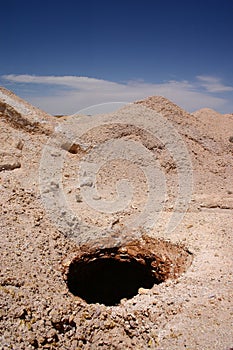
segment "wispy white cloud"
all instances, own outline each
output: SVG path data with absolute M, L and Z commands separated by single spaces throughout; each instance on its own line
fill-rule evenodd
M 55 85 L 66 86 L 75 89 L 92 90 L 98 87 L 114 87 L 118 85 L 117 83 L 111 82 L 105 80 L 86 77 L 80 76 L 47 76 L 25 75 L 19 75 L 11 74 L 9 75 L 3 75 L 2 77 L 7 80 L 12 82 L 19 83 L 29 83 L 40 84 Z
M 224 85 L 221 81 L 221 80 L 215 77 L 207 76 L 203 76 L 199 75 L 201 76 L 197 76 L 197 78 L 202 86 L 209 92 L 220 93 L 229 91 L 233 91 L 233 87 Z
M 49 86 L 48 93 L 41 96 L 39 88 L 37 97 L 23 94 L 27 100 L 37 106 L 53 114 L 73 114 L 80 110 L 93 105 L 112 102 L 116 110 L 120 106 L 115 102 L 130 102 L 153 95 L 161 95 L 170 99 L 188 111 L 192 111 L 200 108 L 207 107 L 223 111 L 226 106 L 233 109 L 233 105 L 221 93 L 232 91 L 233 87 L 226 86 L 221 83 L 219 79 L 206 76 L 198 76 L 196 81 L 192 82 L 186 81 L 169 81 L 162 83 L 147 83 L 143 81 L 130 81 L 122 83 L 118 83 L 101 79 L 76 76 L 48 76 L 18 75 L 13 74 L 1 76 L 5 82 L 10 82 L 14 84 L 20 83 L 29 84 L 38 84 L 38 87 L 43 86 L 44 92 Z M 216 96 L 218 92 L 222 96 Z

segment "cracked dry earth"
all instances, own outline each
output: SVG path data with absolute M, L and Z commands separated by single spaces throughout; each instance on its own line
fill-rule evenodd
M 89 131 L 83 138 L 88 145 L 101 143 L 111 139 L 135 140 L 143 144 L 157 159 L 166 177 L 167 194 L 160 223 L 150 231 L 141 228 L 130 230 L 126 224 L 128 218 L 140 212 L 146 199 L 146 188 L 144 175 L 138 166 L 117 160 L 101 168 L 97 182 L 101 198 L 111 200 L 115 195 L 115 182 L 123 176 L 132 180 L 135 191 L 131 206 L 116 213 L 100 214 L 86 204 L 77 185 L 77 169 L 84 152 L 77 143 L 70 148 L 56 151 L 66 153 L 63 171 L 63 189 L 71 210 L 79 215 L 87 225 L 106 229 L 106 235 L 83 234 L 77 225 L 76 239 L 71 238 L 44 207 L 39 184 L 39 172 L 43 148 L 56 129 L 70 117 L 56 119 L 32 106 L 5 89 L 0 89 L 0 128 L 1 136 L 0 163 L 1 215 L 0 228 L 1 232 L 0 329 L 0 349 L 65 349 L 70 350 L 87 349 L 150 349 L 229 350 L 233 348 L 233 263 L 232 259 L 233 195 L 232 179 L 233 169 L 233 114 L 221 115 L 211 109 L 205 109 L 189 114 L 163 97 L 151 97 L 127 106 L 109 116 L 110 120 L 120 114 L 144 118 L 146 114 L 155 115 L 159 113 L 170 122 L 183 139 L 190 155 L 193 169 L 193 191 L 188 209 L 183 219 L 173 232 L 166 236 L 163 230 L 163 222 L 172 212 L 177 192 L 177 173 L 176 164 L 163 145 L 146 132 L 130 125 L 120 126 L 116 124 L 106 125 Z M 84 281 L 88 275 L 88 284 Z M 109 294 L 105 297 L 106 289 Z M 134 290 L 127 290 L 133 286 Z

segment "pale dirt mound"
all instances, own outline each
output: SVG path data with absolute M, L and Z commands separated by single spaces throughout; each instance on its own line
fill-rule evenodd
M 141 211 L 147 197 L 146 179 L 140 168 L 140 159 L 134 164 L 123 162 L 118 159 L 102 167 L 97 179 L 102 199 L 113 200 L 116 181 L 123 177 L 131 179 L 135 191 L 132 203 L 127 209 L 101 215 L 86 204 L 77 185 L 77 172 L 81 159 L 99 144 L 111 140 L 131 140 L 142 144 L 158 161 L 166 177 L 167 195 L 164 205 L 164 220 L 172 213 L 177 191 L 177 170 L 176 163 L 162 143 L 148 132 L 132 125 L 106 124 L 87 132 L 81 141 L 77 140 L 72 146 L 58 143 L 54 153 L 55 160 L 62 151 L 66 153 L 62 177 L 63 191 L 74 213 L 79 214 L 87 225 L 93 225 L 97 228 L 106 227 L 106 236 L 95 238 L 80 245 L 60 232 L 59 226 L 49 217 L 43 204 L 39 183 L 39 171 L 47 171 L 40 164 L 45 144 L 70 117 L 57 119 L 35 108 L 5 89 L 0 89 L 0 127 L 1 139 L 0 156 L 1 222 L 0 329 L 0 349 L 93 349 L 151 349 L 228 350 L 233 347 L 232 302 L 233 298 L 232 259 L 233 189 L 232 185 L 233 163 L 233 143 L 228 140 L 233 134 L 233 115 L 220 115 L 214 111 L 206 109 L 190 114 L 163 97 L 152 97 L 125 107 L 118 111 L 105 116 L 106 120 L 112 120 L 119 115 L 137 117 L 140 122 L 148 114 L 156 119 L 157 112 L 171 122 L 184 141 L 189 152 L 193 168 L 194 188 L 188 211 L 179 226 L 168 236 L 157 226 L 151 231 L 125 229 L 126 219 Z M 130 277 L 136 291 L 125 291 L 123 287 Z M 82 298 L 76 284 L 81 273 L 84 284 Z M 102 294 L 109 292 L 114 294 L 116 305 L 108 306 L 110 293 L 104 299 Z M 86 299 L 93 301 L 98 292 L 103 303 L 94 302 L 86 303 Z M 51 173 L 50 185 L 56 194 L 56 184 Z M 119 303 L 117 288 L 121 289 L 122 298 Z M 88 275 L 91 291 L 84 280 Z M 101 285 L 96 286 L 100 278 Z
M 44 133 L 48 134 L 52 131 L 52 127 L 55 122 L 54 120 L 53 122 L 48 114 L 33 106 L 6 89 L 0 87 L 0 108 L 1 118 L 11 125 L 18 129 L 22 129 L 33 132 Z
M 232 144 L 229 140 L 233 133 L 233 115 L 222 115 L 217 112 L 207 108 L 197 111 L 192 114 L 188 113 L 170 101 L 163 97 L 156 96 L 150 97 L 142 101 L 137 101 L 136 103 L 152 109 L 166 117 L 173 123 L 176 129 L 184 137 L 191 156 L 194 169 L 194 173 L 195 189 L 193 198 L 198 198 L 199 204 L 202 197 L 205 197 L 205 201 L 221 202 L 223 199 L 232 202 L 232 197 L 227 195 L 232 189 L 232 159 L 233 149 Z

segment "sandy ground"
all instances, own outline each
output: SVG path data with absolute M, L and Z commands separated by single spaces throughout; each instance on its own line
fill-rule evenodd
M 0 349 L 145 349 L 203 349 L 230 350 L 233 346 L 233 263 L 232 259 L 233 195 L 232 179 L 233 169 L 233 143 L 229 140 L 233 133 L 233 114 L 223 115 L 209 109 L 205 109 L 189 114 L 163 97 L 153 97 L 137 102 L 109 115 L 90 118 L 79 116 L 77 130 L 68 117 L 57 119 L 33 107 L 6 90 L 0 89 L 0 126 L 1 138 L 0 161 L 1 246 L 0 323 Z M 66 281 L 69 264 L 76 258 L 92 250 L 116 247 L 122 250 L 130 242 L 138 242 L 139 248 L 143 241 L 143 235 L 168 246 L 167 252 L 160 246 L 153 245 L 158 259 L 171 262 L 170 269 L 164 282 L 155 285 L 150 289 L 140 288 L 138 294 L 130 299 L 123 298 L 117 306 L 111 306 L 97 303 L 89 304 L 69 291 Z M 155 182 L 154 186 L 161 199 L 148 205 L 146 215 L 141 215 L 147 199 L 154 192 L 154 187 L 148 187 L 147 180 L 154 179 L 144 175 L 159 169 L 157 182 L 163 190 L 159 191 Z M 129 204 L 123 195 L 129 191 L 121 190 L 122 200 L 116 200 L 116 182 L 122 178 L 128 179 L 132 186 L 133 196 Z M 173 231 L 168 234 L 165 227 L 176 210 L 185 214 Z M 192 256 L 191 266 L 175 269 L 182 254 L 176 247 L 181 247 Z M 94 192 L 88 165 L 101 164 L 97 171 L 96 182 L 98 193 Z M 119 152 L 121 141 L 135 148 L 113 158 L 115 151 Z M 189 202 L 176 209 L 176 199 L 179 195 L 179 188 L 183 189 L 182 195 Z M 68 133 L 83 131 L 82 135 L 70 143 L 70 139 L 66 142 Z M 160 215 L 152 228 L 148 228 L 148 218 L 153 218 L 159 211 Z M 179 172 L 191 177 L 179 184 Z M 164 140 L 166 129 L 176 136 Z M 168 121 L 170 129 L 161 128 L 161 121 Z M 138 227 L 134 228 L 139 217 L 143 217 Z M 141 143 L 147 152 L 137 148 Z M 119 126 L 118 118 L 125 119 Z M 161 178 L 166 182 L 165 192 Z M 190 181 L 194 187 L 190 194 Z M 127 203 L 127 207 L 122 209 L 122 203 Z M 92 125 L 86 131 L 85 124 Z M 109 206 L 101 208 L 102 202 Z M 88 164 L 82 162 L 84 156 Z M 108 162 L 103 161 L 106 154 Z

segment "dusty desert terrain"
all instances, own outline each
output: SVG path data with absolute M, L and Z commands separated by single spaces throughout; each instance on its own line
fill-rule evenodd
M 76 132 L 73 122 L 70 117 L 56 118 L 32 106 L 5 89 L 0 88 L 0 130 L 1 136 L 0 159 L 1 218 L 0 225 L 1 272 L 0 281 L 0 349 L 41 349 L 94 350 L 98 349 L 139 350 L 149 349 L 230 350 L 233 346 L 233 228 L 233 114 L 223 115 L 207 108 L 190 114 L 163 97 L 152 97 L 131 104 L 109 115 L 94 117 L 77 116 L 79 133 L 83 126 L 85 132 L 73 142 L 65 142 L 65 130 Z M 94 206 L 116 199 L 116 183 L 121 177 L 131 182 L 134 194 L 127 208 L 122 208 L 122 202 L 118 201 L 119 208 L 115 212 L 102 209 L 98 211 Z M 159 168 L 157 180 L 163 190 L 157 191 L 164 198 L 152 200 L 144 217 L 138 226 L 128 224 L 130 219 L 136 220 L 143 211 L 147 198 L 154 189 L 149 187 L 143 169 L 150 169 L 153 178 L 153 158 Z M 92 179 L 78 176 L 84 157 L 89 164 L 102 163 L 95 180 L 99 191 L 89 199 L 93 205 L 89 205 L 84 197 L 94 193 Z M 144 147 L 136 161 L 132 161 L 134 154 L 129 151 L 114 159 L 115 144 L 119 146 L 121 141 L 137 148 L 140 143 Z M 172 135 L 166 142 L 163 133 L 153 134 L 162 119 L 167 122 L 172 133 L 179 136 L 183 143 L 174 146 Z M 129 279 L 144 273 L 145 268 L 148 279 L 141 285 L 136 285 L 136 292 L 127 294 L 130 287 Z M 164 227 L 176 210 L 183 215 L 169 235 Z M 180 188 L 184 188 L 182 194 L 188 197 L 183 207 L 176 208 L 176 200 Z M 89 274 L 88 284 L 82 291 L 78 291 L 77 284 Z M 160 216 L 151 229 L 147 226 L 147 217 L 152 219 L 159 212 Z M 189 177 L 179 182 L 179 172 L 183 172 L 186 163 Z M 133 267 L 125 277 L 121 279 L 129 266 Z M 85 121 L 94 127 L 85 130 Z M 151 123 L 148 128 L 143 128 L 144 121 Z M 111 295 L 103 296 L 108 287 Z M 118 121 L 118 117 L 125 119 L 123 124 Z M 108 162 L 104 162 L 104 154 L 108 156 Z M 180 146 L 184 151 L 176 153 Z

